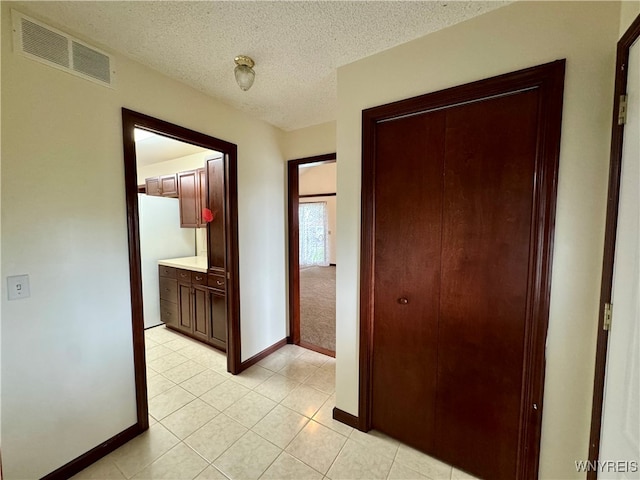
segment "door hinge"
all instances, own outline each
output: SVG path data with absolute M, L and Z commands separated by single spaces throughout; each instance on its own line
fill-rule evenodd
M 605 303 L 604 308 L 603 330 L 608 331 L 611 329 L 612 315 L 612 307 L 611 303 Z
M 618 125 L 623 125 L 626 123 L 627 115 L 627 98 L 628 98 L 626 94 L 622 95 L 620 95 L 619 103 L 618 120 Z

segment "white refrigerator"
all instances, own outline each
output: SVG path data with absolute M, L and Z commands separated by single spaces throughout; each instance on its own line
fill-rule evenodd
M 149 328 L 161 324 L 160 316 L 158 260 L 185 257 L 191 257 L 196 255 L 195 228 L 180 228 L 179 202 L 177 198 L 161 197 L 138 194 L 142 280 L 144 319 L 144 327 Z

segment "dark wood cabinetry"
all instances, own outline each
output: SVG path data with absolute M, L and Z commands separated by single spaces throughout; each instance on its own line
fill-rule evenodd
M 178 190 L 177 177 L 176 173 L 171 175 L 167 175 L 152 177 L 145 179 L 146 194 L 153 196 L 162 196 L 174 198 L 178 198 Z
M 177 328 L 179 324 L 178 293 L 178 286 L 175 269 L 164 267 L 160 267 L 159 273 L 160 301 L 160 316 L 162 322 L 171 327 Z
M 225 283 L 223 275 L 215 274 L 209 274 L 171 267 L 159 266 L 160 286 L 161 320 L 169 327 L 207 343 L 219 349 L 226 350 L 227 340 L 227 325 Z
M 206 169 L 202 168 L 196 170 L 181 172 L 177 174 L 177 179 L 180 207 L 180 215 L 181 227 L 186 228 L 198 228 L 205 227 L 206 223 L 202 217 L 202 209 L 207 206 Z

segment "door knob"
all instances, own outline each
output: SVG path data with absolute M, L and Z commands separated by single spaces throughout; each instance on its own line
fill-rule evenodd
M 409 303 L 408 299 L 404 297 L 402 297 L 398 299 L 398 303 L 402 305 L 405 305 Z

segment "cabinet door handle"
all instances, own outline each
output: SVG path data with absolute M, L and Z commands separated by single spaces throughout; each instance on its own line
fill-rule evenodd
M 198 281 L 202 280 L 203 277 L 199 276 L 197 276 L 194 278 Z
M 220 280 L 217 280 L 216 283 L 219 287 L 220 286 L 224 284 L 224 282 Z

